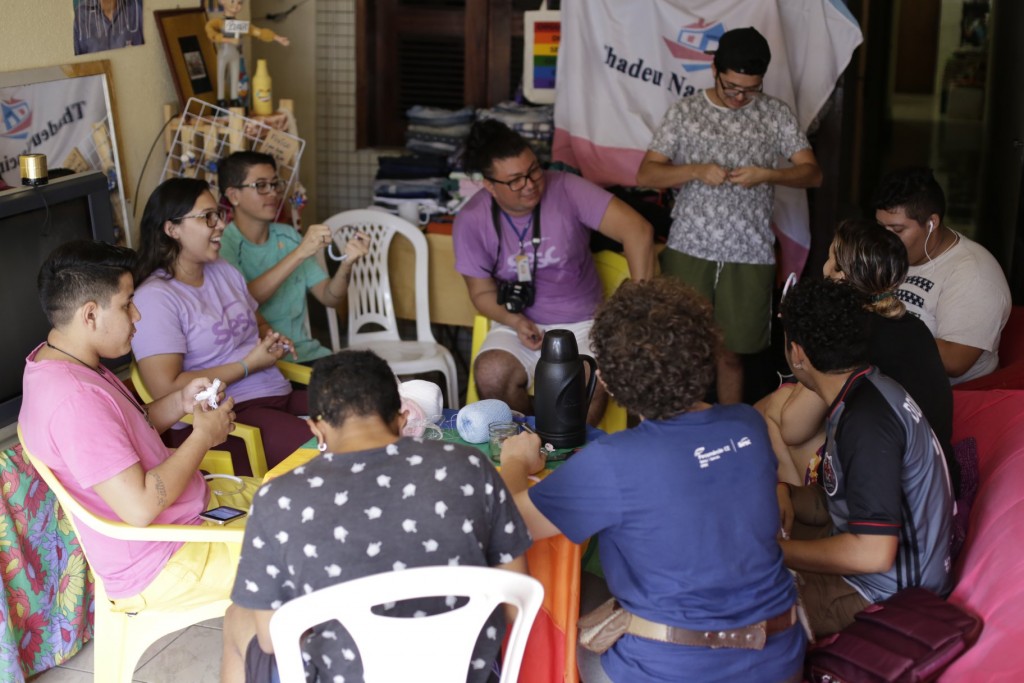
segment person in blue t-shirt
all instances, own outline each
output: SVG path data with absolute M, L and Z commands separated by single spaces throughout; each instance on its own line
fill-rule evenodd
M 353 232 L 344 249 L 345 259 L 330 278 L 312 257 L 332 242 L 331 228 L 322 224 L 310 225 L 302 235 L 290 226 L 275 222 L 285 183 L 278 177 L 275 159 L 268 154 L 246 151 L 233 153 L 220 162 L 218 169 L 219 189 L 233 207 L 233 219 L 224 230 L 220 255 L 244 274 L 250 294 L 259 302 L 259 311 L 270 327 L 294 341 L 297 361 L 308 364 L 333 352 L 311 336 L 308 323 L 306 293 L 310 293 L 326 307 L 335 307 L 346 300 L 348 282 L 354 263 L 369 251 L 369 237 L 360 232 Z
M 625 283 L 598 311 L 591 334 L 600 377 L 610 395 L 643 420 L 637 427 L 602 437 L 588 445 L 545 479 L 527 491 L 528 476 L 545 467 L 537 435 L 523 433 L 504 442 L 501 473 L 535 540 L 561 533 L 578 543 L 597 535 L 603 572 L 616 603 L 631 614 L 629 630 L 600 657 L 580 647 L 580 671 L 585 683 L 699 680 L 703 682 L 753 680 L 775 683 L 800 680 L 806 638 L 796 619 L 794 579 L 784 567 L 778 542 L 779 520 L 776 493 L 776 461 L 762 417 L 749 405 L 710 405 L 701 401 L 713 379 L 721 341 L 708 303 L 690 287 L 670 278 Z

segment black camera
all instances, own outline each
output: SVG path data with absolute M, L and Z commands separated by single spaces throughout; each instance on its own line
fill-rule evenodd
M 532 282 L 519 282 L 499 281 L 498 285 L 497 300 L 498 304 L 503 305 L 510 313 L 519 313 L 528 307 L 533 305 L 535 297 L 535 290 Z

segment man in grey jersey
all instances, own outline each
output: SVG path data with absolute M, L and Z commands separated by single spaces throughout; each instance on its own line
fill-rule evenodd
M 816 469 L 816 482 L 802 487 L 779 484 L 783 555 L 787 566 L 799 572 L 801 592 L 815 635 L 825 635 L 845 628 L 865 606 L 887 599 L 903 588 L 920 586 L 944 596 L 951 590 L 952 490 L 942 451 L 921 410 L 900 385 L 865 363 L 867 335 L 861 297 L 852 287 L 837 281 L 806 279 L 790 290 L 782 308 L 787 360 L 797 379 L 830 405 L 826 421 L 826 442 Z

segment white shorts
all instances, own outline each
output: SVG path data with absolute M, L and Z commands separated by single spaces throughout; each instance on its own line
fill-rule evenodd
M 478 356 L 487 351 L 499 350 L 508 353 L 518 360 L 525 370 L 528 377 L 528 391 L 532 393 L 535 367 L 537 362 L 540 358 L 540 349 L 535 351 L 528 348 L 521 343 L 514 328 L 492 321 L 491 327 L 479 351 Z M 565 329 L 570 331 L 574 334 L 580 354 L 593 356 L 590 344 L 590 333 L 593 323 L 593 318 L 582 322 L 563 324 L 536 325 L 542 333 L 552 329 Z

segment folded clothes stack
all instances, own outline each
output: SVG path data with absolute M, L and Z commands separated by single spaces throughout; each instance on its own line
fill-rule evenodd
M 454 110 L 418 105 L 407 110 L 406 150 L 412 155 L 396 157 L 380 157 L 377 174 L 374 183 L 374 204 L 408 218 L 415 216 L 421 224 L 427 222 L 433 215 L 446 212 L 453 202 L 448 191 L 456 186 L 447 178 L 458 158 L 475 117 L 475 109 L 471 107 Z
M 531 145 L 540 162 L 545 163 L 551 160 L 551 147 L 554 129 L 553 120 L 554 107 L 552 105 L 536 106 L 507 101 L 488 109 L 477 110 L 477 120 L 494 119 L 501 121 L 520 134 Z
M 406 114 L 409 124 L 406 133 L 406 147 L 410 152 L 448 157 L 454 157 L 461 149 L 475 116 L 475 110 L 471 107 L 454 110 L 417 105 L 407 110 Z
M 448 162 L 442 157 L 426 156 L 410 156 L 388 157 L 378 157 L 378 169 L 373 185 L 374 194 L 373 201 L 375 205 L 409 219 L 416 218 L 413 222 L 423 223 L 432 215 L 445 212 L 445 205 L 448 199 L 445 187 L 449 170 Z

